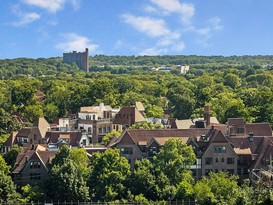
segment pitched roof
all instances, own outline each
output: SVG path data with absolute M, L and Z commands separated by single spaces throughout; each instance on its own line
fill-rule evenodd
M 45 137 L 48 141 L 48 143 L 57 143 L 59 138 L 63 138 L 69 139 L 69 145 L 73 146 L 74 147 L 78 146 L 82 135 L 81 131 L 73 131 L 65 132 L 53 131 L 49 131 L 51 132 L 47 132 Z
M 145 111 L 145 109 L 142 103 L 138 101 L 135 103 L 135 105 L 138 111 L 143 112 Z
M 194 129 L 146 129 L 131 129 L 124 131 L 124 133 L 119 137 L 115 143 L 116 144 L 120 142 L 125 135 L 129 135 L 135 143 L 141 142 L 141 143 L 145 142 L 149 143 L 153 138 L 175 138 L 184 138 L 184 137 L 188 138 L 195 137 L 199 137 L 202 135 L 206 135 L 209 131 L 209 129 L 203 128 L 198 128 Z
M 33 159 L 39 159 L 46 167 L 50 161 L 54 156 L 56 152 L 57 151 L 47 151 L 41 148 L 44 146 L 37 146 L 33 147 L 31 146 L 23 153 L 18 155 L 16 159 L 15 168 L 13 172 L 14 173 L 21 173 L 25 168 L 28 163 Z
M 214 129 L 212 132 L 212 134 L 209 139 L 210 143 L 229 143 L 229 141 L 228 140 L 222 132 L 223 131 L 217 130 L 219 129 Z
M 33 126 L 38 127 L 40 131 L 42 138 L 44 138 L 46 133 L 49 129 L 50 128 L 50 124 L 48 123 L 44 117 L 39 117 L 41 118 L 36 119 L 34 123 L 33 122 Z
M 227 125 L 228 123 L 228 127 L 229 126 L 244 127 L 245 123 L 244 119 L 242 118 L 228 118 Z
M 161 146 L 165 145 L 166 142 L 170 139 L 178 139 L 182 141 L 183 143 L 187 143 L 187 142 L 189 138 L 190 137 L 154 137 L 151 142 L 154 141 L 155 141 Z
M 32 128 L 30 127 L 27 127 L 20 129 L 18 132 L 16 137 L 19 137 L 28 138 L 28 137 L 30 133 Z
M 115 115 L 113 122 L 113 124 L 129 125 L 130 126 L 135 123 L 137 122 L 141 122 L 145 121 L 145 119 L 143 115 L 135 108 L 137 107 L 122 107 L 119 112 Z
M 272 136 L 272 130 L 270 124 L 265 122 L 266 123 L 247 123 L 245 126 L 246 130 L 246 134 L 251 133 L 249 132 L 253 132 L 254 136 Z
M 18 132 L 12 132 L 8 138 L 3 145 L 3 146 L 7 147 L 11 147 L 15 142 L 16 136 Z

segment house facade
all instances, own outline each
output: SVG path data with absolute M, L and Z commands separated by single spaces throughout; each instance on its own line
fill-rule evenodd
M 34 185 L 40 183 L 47 177 L 48 167 L 49 164 L 53 158 L 56 152 L 57 151 L 49 151 L 46 149 L 47 145 L 32 145 L 23 153 L 18 155 L 16 160 L 15 167 L 15 168 L 12 173 L 12 177 L 14 182 L 17 186 L 17 187 L 21 187 L 27 185 L 27 184 Z

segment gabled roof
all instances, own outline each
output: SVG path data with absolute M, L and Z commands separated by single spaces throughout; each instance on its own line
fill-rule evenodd
M 147 145 L 148 148 L 149 146 L 150 145 L 154 142 L 155 142 L 160 146 L 164 146 L 166 142 L 170 139 L 178 139 L 182 141 L 182 142 L 186 144 L 188 142 L 189 138 L 190 137 L 154 137 L 149 144 L 149 145 Z
M 9 137 L 5 142 L 3 145 L 3 146 L 7 147 L 11 147 L 15 142 L 16 136 L 18 132 L 12 132 Z
M 127 125 L 131 126 L 133 124 L 137 122 L 144 122 L 145 120 L 144 116 L 138 111 L 136 107 L 122 107 L 119 112 L 115 115 L 113 122 L 113 124 Z
M 168 138 L 192 138 L 199 137 L 202 135 L 206 135 L 209 131 L 211 129 L 201 128 L 198 128 L 194 129 L 133 129 L 125 130 L 123 134 L 117 140 L 114 144 L 119 144 L 117 143 L 121 142 L 123 137 L 129 135 L 136 144 L 139 142 L 144 143 L 142 142 L 147 142 L 147 144 L 153 139 L 163 138 L 167 139 Z
M 262 146 L 264 141 L 267 137 L 255 136 L 253 137 L 253 141 L 251 141 L 248 137 L 244 137 L 234 136 L 235 137 L 230 137 L 228 138 L 230 142 L 231 142 L 234 147 L 234 148 L 245 149 L 250 149 L 252 154 L 257 154 L 259 153 L 259 149 L 264 146 Z
M 244 127 L 245 123 L 244 119 L 242 118 L 228 118 L 227 125 L 228 123 L 228 127 L 229 126 Z
M 135 105 L 138 111 L 143 112 L 145 111 L 145 109 L 142 103 L 138 101 L 135 103 Z
M 272 136 L 272 131 L 271 127 L 269 123 L 265 122 L 266 123 L 247 123 L 245 126 L 246 130 L 246 134 L 250 134 L 248 133 L 253 132 L 254 136 Z
M 37 119 L 36 119 L 34 123 L 33 122 L 33 126 L 38 127 L 40 131 L 42 138 L 44 138 L 46 133 L 49 129 L 50 128 L 50 124 L 47 122 L 45 118 L 41 117 Z
M 212 133 L 212 134 L 209 139 L 210 143 L 229 143 L 229 141 L 221 131 L 217 129 L 214 129 Z
M 74 147 L 79 146 L 80 138 L 81 140 L 82 135 L 81 131 L 73 131 L 65 132 L 53 131 L 49 131 L 51 132 L 47 132 L 45 137 L 48 141 L 48 143 L 57 143 L 59 138 L 65 139 L 69 139 L 69 145 L 73 146 Z
M 30 127 L 27 127 L 20 129 L 17 134 L 16 137 L 19 137 L 28 138 L 28 137 L 30 133 L 32 128 Z
M 34 147 L 29 147 L 24 153 L 20 154 L 17 156 L 15 166 L 16 166 L 13 172 L 14 173 L 19 173 L 23 172 L 26 167 L 27 167 L 28 163 L 35 159 L 36 160 L 40 161 L 45 167 L 47 169 L 48 164 L 50 161 L 54 156 L 56 152 L 57 151 L 47 151 L 41 147 L 44 147 L 42 146 L 37 145 Z

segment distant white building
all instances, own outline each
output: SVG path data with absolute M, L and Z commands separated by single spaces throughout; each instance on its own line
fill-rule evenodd
M 186 74 L 189 70 L 190 69 L 189 65 L 184 65 L 180 67 L 181 71 L 182 74 Z

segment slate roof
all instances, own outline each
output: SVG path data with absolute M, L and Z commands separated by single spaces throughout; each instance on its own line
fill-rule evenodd
M 12 132 L 9 137 L 3 145 L 3 146 L 7 147 L 11 147 L 15 142 L 16 136 L 18 132 Z
M 229 126 L 244 127 L 245 123 L 244 119 L 242 118 L 229 118 L 227 122 L 228 126 Z
M 272 136 L 272 131 L 271 127 L 269 123 L 247 123 L 245 126 L 246 130 L 246 134 L 250 134 L 248 133 L 253 132 L 254 136 Z
M 51 131 L 52 132 L 47 132 L 45 138 L 47 139 L 48 143 L 57 143 L 59 138 L 64 138 L 69 139 L 69 145 L 73 146 L 74 147 L 78 146 L 82 135 L 81 131 L 71 131 L 67 132 Z
M 138 111 L 136 107 L 122 107 L 118 113 L 115 116 L 113 120 L 113 124 L 127 125 L 131 126 L 133 124 L 137 122 L 144 122 L 145 120 L 144 116 Z
M 20 154 L 17 156 L 15 166 L 16 166 L 13 172 L 14 173 L 19 173 L 23 172 L 26 165 L 27 165 L 28 161 L 34 158 L 37 158 L 46 166 L 48 165 L 48 164 L 54 156 L 56 152 L 57 151 L 46 151 L 43 146 L 39 145 L 35 145 L 34 147 L 30 146 L 24 153 Z M 26 159 L 27 157 L 27 161 Z M 36 154 L 36 157 L 35 156 Z
M 121 137 L 120 136 L 114 144 L 118 144 L 127 133 L 137 145 L 139 141 L 141 143 L 145 142 L 149 143 L 153 138 L 185 138 L 183 137 L 190 138 L 199 137 L 202 135 L 207 135 L 210 129 L 202 128 L 198 128 L 194 129 L 131 129 L 124 131 L 124 132 Z

